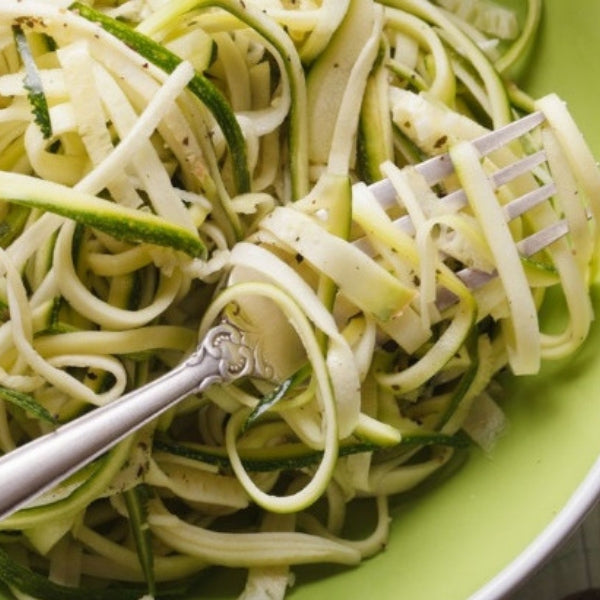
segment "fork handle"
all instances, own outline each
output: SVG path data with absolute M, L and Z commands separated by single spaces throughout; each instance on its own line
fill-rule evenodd
M 179 366 L 152 382 L 108 404 L 93 410 L 45 435 L 6 454 L 0 458 L 0 519 L 5 518 L 44 492 L 53 487 L 190 394 L 198 392 L 215 383 L 225 383 L 254 372 L 256 368 L 253 350 L 247 346 L 242 333 L 230 323 L 223 323 L 210 329 L 195 352 Z

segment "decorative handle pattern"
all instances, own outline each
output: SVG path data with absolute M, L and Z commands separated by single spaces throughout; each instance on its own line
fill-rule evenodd
M 244 333 L 230 322 L 224 321 L 209 330 L 198 348 L 185 362 L 185 366 L 193 368 L 208 361 L 216 361 L 216 368 L 214 374 L 204 377 L 192 391 L 196 392 L 201 391 L 216 383 L 228 383 L 245 376 L 255 374 L 265 375 L 259 367 L 261 362 L 257 349 L 250 346 Z

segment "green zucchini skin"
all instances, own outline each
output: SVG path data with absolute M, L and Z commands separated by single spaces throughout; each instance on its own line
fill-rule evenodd
M 144 242 L 172 248 L 194 257 L 206 257 L 206 248 L 199 236 L 156 215 L 132 209 L 98 197 L 81 193 L 65 186 L 47 181 L 35 181 L 25 176 L 15 173 L 0 172 L 0 194 L 10 202 L 29 208 L 36 208 L 51 212 L 112 235 L 118 239 L 136 243 Z
M 308 448 L 299 442 L 277 448 L 267 449 L 246 449 L 240 453 L 242 462 L 247 470 L 251 472 L 267 472 L 283 470 L 298 470 L 318 464 L 322 457 L 322 452 Z M 371 442 L 358 440 L 341 443 L 339 450 L 340 457 L 369 452 L 390 452 L 404 448 L 426 447 L 436 445 L 457 448 L 467 448 L 470 444 L 468 438 L 460 433 L 452 436 L 439 433 L 406 435 L 396 447 L 381 447 Z M 156 450 L 195 460 L 216 466 L 227 471 L 231 465 L 229 458 L 223 449 L 197 444 L 189 444 L 176 442 L 165 436 L 158 436 L 154 441 L 154 446 Z
M 196 73 L 188 85 L 189 90 L 210 110 L 218 124 L 221 128 L 230 148 L 236 185 L 238 193 L 244 193 L 250 191 L 250 176 L 247 163 L 246 146 L 242 132 L 229 104 L 217 88 L 202 73 Z M 100 25 L 108 32 L 124 42 L 148 60 L 169 74 L 182 62 L 179 57 L 147 36 L 133 30 L 125 24 L 79 2 L 74 2 L 69 9 L 76 12 L 85 18 Z
M 52 135 L 52 126 L 46 97 L 39 72 L 35 62 L 25 34 L 19 25 L 13 25 L 13 34 L 16 42 L 16 46 L 26 70 L 26 75 L 24 81 L 24 86 L 28 92 L 28 98 L 31 105 L 34 116 L 34 120 L 38 125 L 45 139 L 49 139 Z

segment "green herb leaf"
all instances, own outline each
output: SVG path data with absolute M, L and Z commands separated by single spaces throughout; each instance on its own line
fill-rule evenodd
M 210 110 L 221 129 L 230 149 L 234 175 L 239 194 L 250 190 L 250 177 L 247 160 L 245 139 L 242 131 L 228 102 L 215 85 L 204 75 L 197 73 L 192 79 L 188 85 L 189 90 Z M 97 23 L 110 34 L 124 42 L 155 65 L 167 72 L 171 73 L 180 63 L 181 59 L 175 54 L 149 37 L 133 30 L 126 24 L 91 8 L 80 2 L 74 2 L 69 8 L 79 13 L 83 18 Z

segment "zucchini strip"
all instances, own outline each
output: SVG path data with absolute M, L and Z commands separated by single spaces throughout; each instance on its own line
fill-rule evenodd
M 142 486 L 137 486 L 124 492 L 124 497 L 128 513 L 132 531 L 139 560 L 145 578 L 148 593 L 153 596 L 156 595 L 156 585 L 154 569 L 154 557 L 151 544 L 151 538 L 150 531 L 148 527 L 148 490 Z
M 187 523 L 155 503 L 150 512 L 149 520 L 152 531 L 164 544 L 181 552 L 207 561 L 211 564 L 235 567 L 276 566 L 291 564 L 306 564 L 323 561 L 349 565 L 356 564 L 360 559 L 360 553 L 346 545 L 303 533 L 293 532 L 230 533 L 213 531 Z
M 528 55 L 531 51 L 533 46 L 542 16 L 542 11 L 543 4 L 542 0 L 527 0 L 527 8 L 525 21 L 518 36 L 510 46 L 494 64 L 497 70 L 504 76 L 510 79 L 516 79 L 519 73 L 524 67 L 527 61 Z
M 242 193 L 250 190 L 250 177 L 248 171 L 244 140 L 238 124 L 228 104 L 219 92 L 206 77 L 201 74 L 196 73 L 188 85 L 191 92 L 209 108 L 217 121 L 230 145 L 236 183 L 238 191 Z M 143 56 L 170 74 L 182 62 L 177 56 L 141 33 L 134 31 L 129 27 L 79 2 L 75 2 L 69 8 L 86 19 L 99 24 L 108 32 L 132 47 Z
M 480 75 L 486 88 L 490 103 L 492 115 L 492 120 L 494 127 L 499 127 L 510 122 L 512 117 L 505 87 L 503 82 L 494 67 L 472 40 L 467 36 L 449 19 L 443 13 L 438 7 L 426 0 L 380 0 L 381 4 L 403 10 L 420 17 L 439 27 L 449 36 L 454 47 L 467 56 Z
M 175 5 L 171 4 L 155 12 L 138 26 L 137 31 L 150 36 L 164 28 L 175 18 L 193 10 L 211 7 L 218 7 L 229 13 L 259 33 L 279 54 L 287 76 L 291 100 L 288 137 L 292 199 L 297 200 L 305 196 L 309 191 L 306 98 L 306 91 L 303 71 L 297 51 L 283 31 L 277 27 L 258 10 L 232 0 L 182 0 Z
M 248 417 L 248 411 L 242 410 L 234 413 L 227 426 L 225 445 L 235 473 L 247 492 L 258 504 L 275 512 L 291 512 L 312 504 L 325 490 L 334 467 L 338 448 L 338 410 L 346 418 L 340 405 L 336 410 L 336 399 L 339 403 L 343 398 L 335 397 L 330 378 L 329 370 L 307 316 L 289 296 L 272 285 L 255 283 L 244 284 L 240 283 L 223 291 L 205 316 L 204 323 L 210 324 L 224 307 L 242 294 L 253 294 L 269 298 L 277 303 L 294 327 L 306 350 L 317 384 L 317 398 L 323 414 L 323 438 L 321 442 L 324 448 L 323 457 L 311 481 L 300 491 L 286 497 L 275 497 L 259 489 L 246 472 L 238 454 L 236 439 Z M 345 412 L 358 408 L 351 405 Z
M 450 155 L 455 167 L 457 175 L 467 196 L 470 205 L 481 225 L 491 251 L 494 257 L 499 278 L 503 283 L 511 318 L 506 324 L 506 332 L 510 363 L 515 374 L 530 374 L 539 371 L 541 356 L 539 329 L 537 311 L 523 268 L 518 252 L 496 196 L 490 185 L 489 180 L 480 162 L 480 158 L 473 146 L 468 142 L 460 142 L 451 148 Z
M 41 77 L 26 37 L 21 27 L 14 25 L 13 32 L 16 41 L 16 45 L 26 70 L 26 74 L 23 84 L 28 93 L 28 98 L 31 104 L 35 122 L 39 125 L 43 137 L 48 140 L 52 135 L 52 125 L 48 108 L 48 104 L 44 90 Z
M 42 597 L 48 600 L 137 600 L 145 590 L 141 589 L 111 587 L 101 590 L 96 590 L 88 588 L 75 588 L 51 582 L 47 578 L 16 562 L 5 550 L 0 548 L 0 580 L 31 597 Z
M 51 424 L 55 424 L 56 420 L 51 414 L 30 395 L 14 390 L 9 389 L 4 387 L 0 387 L 0 398 L 17 406 L 30 413 L 37 418 Z
M 261 223 L 261 228 L 268 231 L 292 249 L 296 253 L 304 257 L 320 271 L 332 279 L 343 293 L 363 311 L 381 321 L 385 321 L 402 310 L 414 298 L 414 291 L 403 285 L 376 264 L 364 253 L 340 238 L 329 234 L 312 218 L 292 208 L 276 207 Z M 358 288 L 355 284 L 357 276 L 362 279 L 363 285 Z
M 288 443 L 288 444 L 267 449 L 261 448 L 241 448 L 239 452 L 241 461 L 248 472 L 267 472 L 279 470 L 293 470 L 300 469 L 318 464 L 322 457 L 322 452 L 310 448 L 300 443 Z M 158 451 L 188 458 L 192 460 L 217 466 L 223 469 L 231 469 L 231 461 L 223 448 L 189 443 L 183 444 L 161 437 L 154 439 L 154 446 Z M 457 448 L 464 448 L 470 444 L 464 436 L 438 433 L 404 433 L 397 447 L 411 448 L 434 445 L 445 445 Z M 339 457 L 379 451 L 383 453 L 394 450 L 397 446 L 383 447 L 368 441 L 344 441 L 339 444 Z
M 131 209 L 87 193 L 79 192 L 74 189 L 51 182 L 15 173 L 0 172 L 0 194 L 4 200 L 28 207 L 41 209 L 70 219 L 113 235 L 118 239 L 136 243 L 144 242 L 172 248 L 193 256 L 206 256 L 206 248 L 198 236 L 153 214 Z

